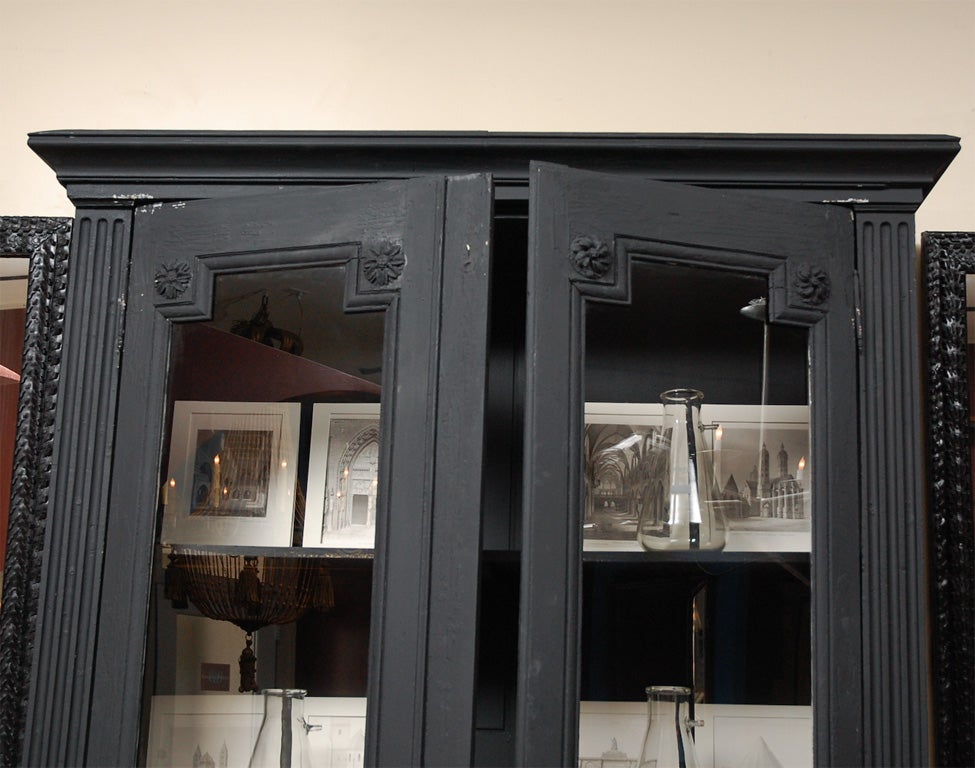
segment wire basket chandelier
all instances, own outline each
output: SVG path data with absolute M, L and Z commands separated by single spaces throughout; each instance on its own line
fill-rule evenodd
M 175 609 L 186 609 L 190 601 L 207 618 L 231 622 L 245 632 L 245 645 L 240 657 L 240 692 L 257 691 L 256 670 L 257 659 L 252 647 L 254 632 L 265 626 L 290 623 L 300 618 L 310 610 L 326 610 L 334 607 L 334 591 L 327 565 L 319 559 L 308 557 L 280 557 L 239 554 L 226 554 L 186 545 L 173 545 L 165 571 L 164 594 Z

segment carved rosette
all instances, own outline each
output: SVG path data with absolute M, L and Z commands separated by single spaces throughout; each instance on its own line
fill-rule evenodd
M 374 286 L 378 288 L 387 288 L 401 276 L 405 268 L 406 260 L 400 244 L 390 241 L 385 241 L 377 245 L 370 247 L 362 262 L 362 268 L 365 278 Z
M 158 266 L 154 278 L 155 289 L 158 295 L 168 301 L 178 300 L 187 291 L 192 279 L 192 273 L 189 264 L 181 260 L 170 263 L 163 263 Z
M 579 274 L 588 279 L 600 279 L 608 273 L 612 264 L 610 251 L 607 245 L 598 239 L 588 236 L 578 236 L 571 242 L 569 258 L 573 267 Z
M 829 276 L 825 269 L 818 265 L 812 264 L 800 264 L 795 269 L 792 284 L 797 296 L 806 305 L 818 307 L 825 303 L 830 295 L 831 285 Z

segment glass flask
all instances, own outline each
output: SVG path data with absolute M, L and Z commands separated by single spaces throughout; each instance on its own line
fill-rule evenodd
M 708 446 L 700 415 L 703 393 L 693 389 L 670 389 L 659 395 L 663 406 L 663 427 L 653 461 L 657 465 L 655 489 L 641 510 L 637 534 L 638 540 L 646 550 L 719 550 L 724 547 L 726 534 L 724 518 L 715 502 L 716 493 L 713 466 L 713 452 Z
M 308 731 L 321 729 L 320 725 L 310 726 L 304 718 L 304 701 L 307 691 L 300 689 L 266 689 L 262 691 L 264 699 L 264 715 L 248 768 L 311 768 L 310 750 Z
M 653 686 L 646 688 L 648 700 L 648 723 L 638 764 L 639 768 L 697 768 L 698 764 L 693 737 L 693 728 L 702 726 L 704 722 L 688 718 L 688 709 L 692 689 L 678 686 Z

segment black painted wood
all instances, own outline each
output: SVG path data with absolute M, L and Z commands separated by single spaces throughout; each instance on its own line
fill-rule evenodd
M 431 535 L 430 605 L 427 632 L 427 670 L 423 765 L 451 768 L 472 764 L 474 742 L 475 694 L 480 604 L 481 527 L 487 404 L 486 393 L 490 314 L 489 287 L 493 235 L 491 223 L 492 189 L 486 176 L 448 179 L 441 307 L 441 343 L 437 386 L 438 394 L 433 525 Z
M 908 766 L 926 765 L 929 761 L 928 730 L 918 726 L 929 718 L 925 521 L 923 513 L 920 355 L 918 339 L 918 277 L 913 218 L 907 213 L 857 215 L 858 267 L 863 287 L 862 309 L 863 327 L 860 392 L 863 559 L 864 643 L 875 652 L 864 660 L 864 719 L 869 737 L 864 758 L 869 765 Z
M 903 418 L 906 440 L 913 429 L 909 383 L 847 391 L 857 375 L 881 377 L 885 357 L 907 354 L 913 306 L 899 300 L 911 279 L 890 273 L 913 268 L 900 244 L 889 268 L 880 263 L 886 255 L 858 232 L 865 295 L 875 292 L 858 319 L 868 341 L 857 370 L 851 336 L 849 231 L 842 257 L 812 249 L 823 222 L 780 225 L 791 216 L 772 199 L 738 212 L 730 190 L 746 189 L 793 200 L 839 202 L 880 233 L 886 221 L 904 225 L 958 150 L 958 139 L 945 136 L 857 136 L 394 134 L 55 131 L 31 136 L 30 144 L 55 170 L 81 211 L 72 246 L 83 264 L 69 312 L 77 315 L 65 339 L 71 400 L 63 405 L 51 510 L 58 520 L 40 587 L 51 607 L 38 617 L 47 640 L 36 656 L 27 747 L 45 763 L 127 764 L 135 759 L 143 636 L 153 518 L 156 491 L 151 470 L 159 461 L 168 322 L 207 315 L 208 281 L 223 269 L 283 266 L 350 257 L 349 243 L 309 236 L 313 226 L 287 189 L 324 195 L 314 187 L 433 173 L 495 172 L 496 215 L 524 219 L 531 158 L 620 173 L 642 190 L 641 176 L 726 189 L 728 194 L 670 190 L 684 204 L 676 244 L 656 241 L 643 230 L 600 228 L 617 215 L 611 203 L 592 203 L 595 188 L 549 198 L 591 229 L 571 233 L 611 242 L 608 277 L 586 277 L 603 259 L 583 246 L 575 268 L 566 259 L 531 283 L 559 312 L 532 315 L 528 326 L 558 343 L 567 359 L 539 358 L 567 376 L 531 385 L 526 459 L 535 462 L 532 431 L 557 419 L 555 401 L 545 403 L 540 385 L 558 401 L 575 438 L 581 421 L 578 354 L 583 310 L 593 302 L 626 300 L 626 264 L 659 256 L 681 263 L 712 260 L 769 278 L 775 318 L 808 329 L 815 368 L 810 394 L 814 409 L 816 465 L 830 467 L 829 488 L 815 491 L 832 511 L 816 529 L 813 568 L 815 615 L 815 680 L 817 760 L 821 764 L 909 758 L 926 739 L 925 698 L 907 702 L 925 673 L 904 659 L 917 644 L 917 558 L 915 550 L 917 464 L 909 453 L 894 465 L 909 478 L 877 474 L 898 447 L 851 433 Z M 348 307 L 389 307 L 386 376 L 410 382 L 405 415 L 384 410 L 385 429 L 415 429 L 419 439 L 382 459 L 396 465 L 393 478 L 417 473 L 403 503 L 423 512 L 408 521 L 391 514 L 388 526 L 390 558 L 377 549 L 377 615 L 406 631 L 407 644 L 389 649 L 391 629 L 372 645 L 373 669 L 399 669 L 369 690 L 374 708 L 395 680 L 405 685 L 376 710 L 368 760 L 375 764 L 462 764 L 468 751 L 468 666 L 476 606 L 466 601 L 480 573 L 476 563 L 451 562 L 447 553 L 475 547 L 469 507 L 456 505 L 485 480 L 463 475 L 479 444 L 476 433 L 458 456 L 438 450 L 440 414 L 445 439 L 460 429 L 452 421 L 458 402 L 478 395 L 479 315 L 454 298 L 482 279 L 479 259 L 468 257 L 475 270 L 450 289 L 453 247 L 481 224 L 453 222 L 458 211 L 486 210 L 481 184 L 451 181 L 413 212 L 436 210 L 441 224 L 414 222 L 436 243 L 426 290 L 452 308 L 410 307 L 406 276 L 391 290 L 378 290 L 357 272 L 349 287 Z M 578 608 L 571 605 L 577 548 L 554 528 L 554 505 L 525 517 L 527 578 L 536 600 L 548 575 L 560 596 L 553 627 L 542 627 L 553 607 L 542 603 L 521 652 L 540 663 L 521 670 L 519 759 L 571 763 L 576 683 L 571 663 Z M 496 305 L 512 322 L 492 326 L 507 334 L 488 371 L 492 409 L 504 422 L 489 434 L 490 479 L 507 487 L 489 489 L 491 546 L 518 546 L 519 509 L 517 464 L 523 390 L 523 350 L 508 338 L 521 323 L 520 265 L 509 265 Z M 137 221 L 169 216 L 186 223 L 185 241 L 162 238 L 154 265 L 136 251 L 133 289 L 126 294 L 124 362 L 117 414 L 113 406 L 120 306 L 111 286 L 123 285 L 127 254 L 118 254 L 103 222 L 126 221 L 138 205 Z M 529 474 L 525 500 L 573 497 L 572 462 L 554 463 L 556 481 Z M 566 238 L 552 209 L 537 208 L 532 238 Z M 196 205 L 170 210 L 154 203 L 223 197 L 226 203 L 192 223 Z M 490 752 L 503 760 L 511 722 L 502 710 Z M 444 659 L 438 631 L 454 606 L 453 657 Z M 833 291 L 824 305 L 816 302 L 817 275 L 810 267 L 825 267 Z M 92 673 L 63 665 L 75 652 L 96 662 Z M 718 215 L 700 232 L 692 212 L 698 204 Z M 834 498 L 857 483 L 858 460 L 872 473 L 860 490 Z M 876 511 L 891 500 L 906 507 L 888 522 Z M 104 472 L 115 454 L 115 468 L 141 467 L 138 473 L 114 471 L 109 495 Z M 457 349 L 445 334 L 453 324 L 470 338 Z M 364 217 L 389 214 L 359 199 Z M 788 246 L 763 250 L 746 235 Z M 902 645 L 895 636 L 900 620 L 909 624 Z M 438 708 L 434 692 L 447 695 L 451 704 Z M 894 650 L 889 669 L 874 662 Z M 540 749 L 551 741 L 562 761 Z M 65 594 L 76 612 L 56 607 Z M 545 732 L 526 735 L 530 719 Z M 471 375 L 454 381 L 455 366 Z M 276 192 L 248 203 L 254 192 Z M 522 245 L 505 255 L 520 260 Z M 173 261 L 182 253 L 188 272 Z
M 59 377 L 72 220 L 68 218 L 0 217 L 0 257 L 29 258 L 24 344 L 19 392 L 13 477 L 11 483 L 10 514 L 6 532 L 7 547 L 4 568 L 2 612 L 0 616 L 0 765 L 15 765 L 20 762 L 31 669 L 47 505 Z
M 931 686 L 934 709 L 934 764 L 945 767 L 975 764 L 975 734 L 971 728 L 975 718 L 975 524 L 972 499 L 972 456 L 971 389 L 966 277 L 975 273 L 975 232 L 927 232 L 921 235 L 926 316 L 925 364 L 927 416 L 927 483 L 932 682 Z
M 818 765 L 860 765 L 863 753 L 858 666 L 861 662 L 856 423 L 850 416 L 856 409 L 852 217 L 848 211 L 590 173 L 537 163 L 533 166 L 526 355 L 528 362 L 525 432 L 525 475 L 520 648 L 521 686 L 518 693 L 517 756 L 518 765 L 573 765 L 577 759 L 582 490 L 580 437 L 583 419 L 584 318 L 586 301 L 628 301 L 631 262 L 642 260 L 724 268 L 767 276 L 771 282 L 770 317 L 810 326 L 813 461 L 831 471 L 817 476 L 814 490 L 814 608 L 816 661 L 814 709 Z M 800 283 L 777 281 L 777 273 L 811 265 L 827 275 L 832 287 L 828 300 L 808 299 Z
M 271 191 L 290 185 L 342 184 L 434 174 L 492 173 L 501 195 L 524 199 L 530 161 L 545 161 L 622 174 L 709 186 L 749 188 L 810 201 L 841 201 L 862 206 L 896 204 L 917 206 L 959 150 L 959 139 L 950 136 L 683 134 L 593 134 L 401 132 L 388 133 L 200 131 L 68 131 L 31 133 L 29 144 L 55 170 L 75 204 L 113 204 L 127 207 L 135 203 Z
M 101 625 L 114 631 L 97 633 L 97 652 L 89 669 L 92 688 L 90 708 L 98 717 L 68 719 L 60 728 L 75 747 L 69 759 L 51 753 L 47 764 L 130 765 L 137 760 L 144 638 L 155 520 L 158 466 L 166 410 L 165 395 L 169 322 L 164 315 L 199 318 L 209 314 L 210 280 L 222 271 L 332 263 L 345 265 L 350 279 L 347 300 L 350 309 L 388 305 L 384 374 L 382 482 L 375 562 L 367 748 L 371 765 L 447 763 L 435 738 L 425 751 L 427 687 L 465 671 L 473 679 L 473 649 L 446 660 L 427 656 L 430 615 L 462 595 L 476 595 L 477 565 L 447 584 L 431 583 L 431 563 L 444 567 L 431 552 L 431 528 L 436 520 L 435 456 L 449 469 L 455 460 L 467 465 L 481 452 L 477 441 L 453 447 L 446 440 L 459 438 L 458 429 L 438 431 L 439 396 L 450 406 L 462 395 L 472 408 L 472 425 L 483 408 L 484 343 L 466 350 L 472 376 L 451 379 L 460 388 L 452 401 L 448 386 L 438 386 L 441 361 L 457 363 L 456 354 L 440 347 L 440 332 L 452 333 L 453 312 L 465 311 L 458 324 L 472 332 L 486 323 L 488 237 L 453 270 L 443 270 L 445 181 L 433 178 L 395 184 L 139 208 L 135 217 L 132 277 L 126 316 L 126 353 L 122 367 L 115 466 L 108 515 L 103 584 L 89 586 L 85 600 L 99 602 Z M 381 289 L 368 282 L 359 250 L 379 236 L 402 244 L 407 264 L 400 278 Z M 449 200 L 466 232 L 489 227 L 488 183 L 481 177 L 452 188 Z M 448 497 L 437 532 L 466 551 L 477 551 L 480 531 L 455 514 Z M 160 264 L 187 263 L 191 278 L 177 291 L 160 291 Z M 436 713 L 450 734 L 472 730 L 470 706 Z M 441 315 L 441 291 L 454 295 L 453 308 Z M 31 740 L 36 750 L 49 750 L 39 728 Z M 91 464 L 76 458 L 77 472 Z M 134 465 L 144 468 L 136 474 L 124 469 Z M 457 243 L 459 231 L 450 230 L 451 242 Z
M 74 278 L 68 284 L 58 407 L 54 433 L 71 438 L 55 441 L 39 598 L 35 647 L 23 753 L 26 765 L 79 765 L 85 762 L 87 723 L 91 715 L 92 693 L 99 631 L 99 597 L 105 577 L 104 541 L 107 532 L 119 367 L 122 347 L 132 212 L 121 210 L 106 211 L 78 210 L 72 236 L 71 261 Z

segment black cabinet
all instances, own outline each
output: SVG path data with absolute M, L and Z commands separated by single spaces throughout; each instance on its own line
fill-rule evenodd
M 59 411 L 24 750 L 27 764 L 125 764 L 144 759 L 154 641 L 146 626 L 161 593 L 160 533 L 173 407 L 173 389 L 178 329 L 218 323 L 215 288 L 238 281 L 237 296 L 256 295 L 287 274 L 295 303 L 326 292 L 315 270 L 341 275 L 336 314 L 375 313 L 383 335 L 371 358 L 341 372 L 372 381 L 382 402 L 375 547 L 363 552 L 285 545 L 285 557 L 326 562 L 341 593 L 359 595 L 355 657 L 366 659 L 366 765 L 572 765 L 579 759 L 580 699 L 633 700 L 650 684 L 687 684 L 713 703 L 810 705 L 817 765 L 922 765 L 928 757 L 928 663 L 921 499 L 918 351 L 913 213 L 958 149 L 952 137 L 900 137 L 52 132 L 32 135 L 30 144 L 55 169 L 77 207 Z M 755 409 L 800 408 L 807 414 L 805 548 L 646 553 L 621 533 L 623 545 L 589 546 L 584 532 L 594 496 L 582 449 L 592 404 L 627 404 L 634 413 L 673 386 L 702 389 L 711 404 Z M 360 691 L 314 660 L 335 636 L 326 618 L 297 625 L 298 661 L 283 659 L 287 682 L 323 691 Z M 729 457 L 717 488 L 739 518 L 751 486 Z M 598 496 L 621 519 L 647 505 L 619 482 Z M 757 487 L 784 453 L 782 477 L 796 474 L 784 442 L 756 460 Z M 303 446 L 314 403 L 342 399 L 313 388 L 290 395 L 304 410 Z M 312 336 L 329 325 L 325 314 L 304 315 L 302 333 Z M 737 311 L 753 297 L 765 300 L 764 323 Z M 248 543 L 237 554 L 264 557 L 282 552 Z M 297 476 L 303 492 L 310 482 L 307 454 Z M 257 378 L 274 381 L 274 364 Z

